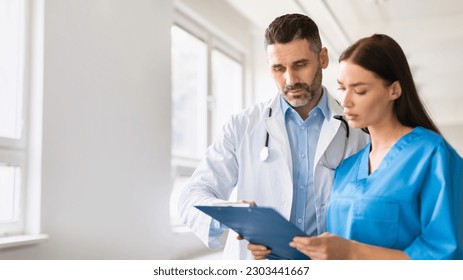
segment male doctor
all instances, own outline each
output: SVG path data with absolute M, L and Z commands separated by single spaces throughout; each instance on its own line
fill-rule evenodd
M 319 235 L 325 231 L 325 212 L 331 189 L 335 169 L 344 158 L 355 153 L 366 145 L 367 139 L 366 134 L 359 130 L 349 129 L 344 120 L 338 117 L 343 114 L 343 110 L 322 85 L 322 70 L 328 66 L 328 52 L 321 42 L 317 26 L 308 16 L 297 14 L 288 14 L 277 18 L 270 24 L 265 33 L 267 58 L 271 73 L 279 89 L 279 93 L 267 102 L 255 105 L 233 116 L 224 126 L 222 135 L 208 149 L 204 157 L 184 189 L 179 202 L 179 209 L 184 222 L 210 249 L 221 248 L 221 237 L 226 229 L 222 224 L 196 209 L 194 205 L 210 205 L 227 201 L 235 187 L 238 200 L 253 201 L 259 206 L 272 207 L 310 236 Z M 229 234 L 224 251 L 224 259 L 264 259 L 271 252 L 263 245 L 251 244 L 239 238 L 234 234 Z

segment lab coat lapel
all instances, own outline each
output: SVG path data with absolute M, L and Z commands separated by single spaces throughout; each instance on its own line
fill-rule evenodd
M 263 118 L 264 126 L 269 135 L 269 145 L 270 155 L 268 159 L 275 169 L 275 172 L 278 172 L 278 180 L 279 187 L 274 194 L 275 196 L 275 201 L 278 201 L 276 208 L 285 218 L 289 220 L 291 211 L 291 203 L 293 194 L 292 163 L 292 159 L 289 141 L 285 126 L 284 117 L 282 114 L 279 95 L 278 95 L 268 103 L 263 113 Z M 272 108 L 272 113 L 271 117 L 268 117 L 270 108 Z M 271 157 L 273 153 L 275 157 Z
M 343 113 L 342 109 L 335 99 L 328 95 L 328 104 L 330 111 L 330 116 L 324 120 L 321 130 L 318 142 L 314 160 L 315 163 L 318 163 L 320 159 L 325 152 L 327 148 L 338 131 L 341 124 L 341 122 L 333 118 L 333 116 L 338 115 Z M 314 169 L 315 171 L 316 164 L 314 164 Z
M 281 109 L 279 95 L 277 95 L 271 102 L 269 107 L 264 110 L 264 124 L 266 129 L 270 136 L 270 141 L 274 141 L 277 145 L 275 145 L 280 151 L 282 155 L 285 160 L 287 167 L 288 175 L 289 173 L 292 179 L 292 163 L 290 147 L 289 141 Z M 272 116 L 268 118 L 268 113 L 270 108 L 272 108 Z

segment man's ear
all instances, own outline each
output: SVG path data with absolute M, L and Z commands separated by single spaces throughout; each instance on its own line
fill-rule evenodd
M 328 51 L 326 47 L 323 47 L 320 52 L 319 55 L 319 62 L 322 69 L 326 69 L 329 63 L 329 60 Z
M 391 91 L 390 95 L 391 99 L 391 100 L 395 100 L 399 98 L 401 96 L 402 92 L 401 86 L 399 81 L 394 81 L 396 82 L 392 83 L 390 87 Z

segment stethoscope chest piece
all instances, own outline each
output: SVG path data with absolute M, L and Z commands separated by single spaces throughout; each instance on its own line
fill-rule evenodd
M 260 160 L 263 161 L 267 160 L 267 159 L 269 156 L 269 151 L 268 147 L 263 147 L 261 151 L 260 152 Z

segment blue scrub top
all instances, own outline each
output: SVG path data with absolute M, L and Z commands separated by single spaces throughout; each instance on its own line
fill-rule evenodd
M 368 175 L 370 143 L 361 151 L 345 160 L 336 171 L 327 216 L 327 231 L 358 242 L 404 251 L 411 259 L 463 259 L 463 160 L 455 151 L 440 135 L 421 127 L 417 127 L 405 135 L 393 146 L 375 171 Z

